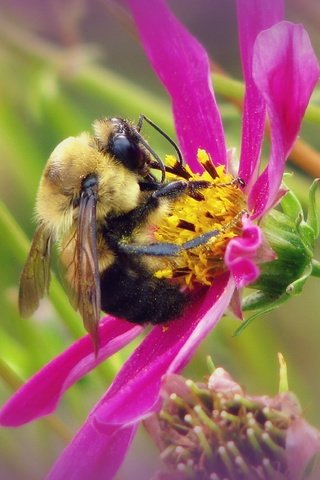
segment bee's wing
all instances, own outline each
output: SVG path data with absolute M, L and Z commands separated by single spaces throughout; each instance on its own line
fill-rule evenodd
M 72 285 L 74 292 L 72 302 L 76 309 L 78 309 L 83 319 L 84 325 L 86 329 L 92 337 L 96 350 L 98 346 L 98 324 L 100 316 L 101 305 L 100 284 L 100 280 L 98 264 L 96 229 L 96 195 L 92 192 L 87 192 L 81 196 L 79 208 L 79 214 L 77 226 L 76 239 L 74 274 L 74 278 Z
M 37 229 L 34 236 L 28 257 L 25 264 L 21 275 L 19 289 L 19 310 L 22 317 L 28 317 L 38 308 L 40 300 L 48 290 L 50 279 L 50 266 L 52 239 L 51 232 L 50 233 L 43 223 Z

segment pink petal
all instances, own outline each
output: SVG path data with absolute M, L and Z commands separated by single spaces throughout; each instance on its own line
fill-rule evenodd
M 101 430 L 95 426 L 90 418 L 89 418 L 82 427 L 80 431 L 73 440 L 72 444 L 66 447 L 62 455 L 54 465 L 48 475 L 46 480 L 86 480 L 90 479 L 95 480 L 103 480 L 112 479 L 121 465 L 128 449 L 132 442 L 136 430 L 136 426 L 127 426 L 122 428 L 112 427 Z
M 76 476 L 78 472 L 77 463 L 79 458 L 80 466 L 85 462 L 85 472 L 90 471 L 90 463 L 94 471 L 96 459 L 103 450 L 103 441 L 108 445 L 111 441 L 110 437 L 116 432 L 128 427 L 132 428 L 152 411 L 157 408 L 162 377 L 167 372 L 175 372 L 184 366 L 198 345 L 220 319 L 230 300 L 234 287 L 228 275 L 223 275 L 207 293 L 205 297 L 192 304 L 183 317 L 170 323 L 166 326 L 155 327 L 131 356 L 124 365 L 108 391 L 91 412 L 87 421 L 56 463 L 59 467 L 59 478 L 69 478 L 70 468 L 70 461 L 76 470 L 72 473 Z M 99 432 L 99 441 L 97 453 L 92 457 L 83 458 L 94 428 Z M 124 454 L 124 450 L 115 461 L 117 469 Z M 50 478 L 56 479 L 54 467 Z M 101 437 L 102 431 L 106 434 L 104 441 Z M 97 475 L 97 479 L 104 478 L 112 478 Z
M 241 297 L 239 291 L 240 290 L 235 289 L 232 298 L 230 302 L 229 309 L 230 313 L 234 315 L 236 319 L 243 320 L 243 315 L 241 301 Z
M 172 393 L 176 393 L 179 397 L 186 399 L 193 398 L 191 393 L 189 389 L 186 384 L 185 378 L 178 374 L 172 373 L 164 375 L 161 384 L 161 397 L 166 400 Z
M 204 338 L 211 332 L 226 311 L 231 300 L 235 289 L 234 281 L 229 272 L 215 279 L 214 283 L 202 301 L 201 309 L 199 310 L 198 315 L 201 319 L 201 320 L 193 331 L 191 335 L 182 347 L 179 353 L 174 359 L 168 370 L 168 373 L 180 372 L 187 364 L 191 359 L 196 349 Z
M 210 153 L 215 164 L 226 164 L 226 150 L 223 129 L 220 114 L 216 104 L 211 84 L 209 62 L 205 49 L 200 44 L 171 13 L 164 0 L 128 0 L 128 4 L 135 20 L 141 40 L 151 64 L 171 97 L 177 133 L 185 159 L 194 171 L 199 171 L 199 165 L 196 159 L 197 148 L 202 148 Z
M 260 270 L 255 263 L 251 260 L 247 258 L 241 258 L 243 259 L 238 259 L 229 264 L 230 271 L 231 271 L 237 287 L 239 289 L 251 284 L 258 278 L 260 274 Z
M 60 398 L 67 389 L 84 375 L 93 369 L 104 360 L 119 350 L 140 334 L 143 328 L 112 317 L 106 317 L 101 323 L 99 328 L 100 342 L 100 348 L 97 359 L 94 355 L 91 338 L 87 335 L 72 345 L 63 353 L 50 362 L 20 388 L 0 410 L 0 424 L 4 426 L 18 426 L 54 411 Z
M 137 421 L 145 417 L 148 412 L 152 411 L 158 399 L 162 376 L 166 373 L 174 373 L 181 370 L 189 360 L 199 344 L 214 327 L 223 314 L 229 303 L 234 289 L 233 280 L 226 274 L 215 280 L 214 284 L 204 297 L 199 299 L 190 306 L 182 317 L 169 323 L 167 327 L 161 326 L 155 327 L 136 350 L 122 368 L 110 388 L 95 408 L 94 416 L 98 424 L 122 425 Z
M 255 40 L 260 31 L 264 30 L 283 19 L 284 13 L 284 5 L 282 0 L 265 0 L 262 2 L 254 2 L 251 0 L 237 0 L 237 13 L 239 29 L 239 37 L 243 70 L 246 89 L 244 105 L 242 132 L 242 143 L 239 172 L 238 175 L 245 181 L 248 190 L 256 179 L 258 172 L 258 166 L 265 125 L 265 101 L 259 91 L 253 79 L 252 70 L 253 49 Z
M 259 252 L 264 244 L 264 240 L 262 232 L 258 226 L 251 223 L 250 219 L 243 219 L 243 229 L 242 236 L 231 239 L 227 246 L 225 254 L 225 262 L 235 281 L 238 289 L 248 285 L 258 278 L 260 271 L 256 264 L 259 259 Z
M 209 378 L 208 383 L 208 388 L 215 392 L 220 392 L 223 394 L 231 393 L 233 394 L 237 393 L 243 396 L 243 391 L 239 384 L 236 383 L 227 371 L 220 367 L 217 367 L 214 371 Z
M 167 326 L 161 326 L 155 327 L 131 356 L 122 368 L 108 391 L 91 412 L 88 419 L 76 436 L 58 460 L 49 477 L 52 480 L 68 478 L 89 478 L 82 474 L 82 468 L 85 473 L 93 471 L 97 479 L 112 478 L 112 474 L 106 475 L 104 470 L 106 462 L 103 455 L 108 453 L 108 446 L 113 444 L 114 435 L 118 435 L 119 442 L 115 452 L 115 458 L 110 460 L 115 472 L 118 468 L 131 441 L 121 440 L 123 430 L 129 428 L 129 434 L 133 434 L 136 426 L 140 420 L 148 415 L 152 410 L 157 408 L 162 377 L 166 373 L 181 370 L 201 341 L 217 323 L 228 305 L 234 288 L 232 280 L 226 274 L 218 279 L 216 283 L 207 293 L 205 297 L 192 304 L 183 317 L 172 322 Z M 90 442 L 94 445 L 92 455 L 89 448 Z
M 267 168 L 258 180 L 249 197 L 249 207 L 255 209 L 255 217 L 260 216 L 273 205 L 278 193 L 282 178 L 286 159 L 298 134 L 303 116 L 314 87 L 319 77 L 319 67 L 307 33 L 301 25 L 295 25 L 288 22 L 282 22 L 258 35 L 253 54 L 253 76 L 257 86 L 266 101 L 268 114 L 270 119 L 271 135 L 272 142 L 270 159 Z
M 320 432 L 311 426 L 301 418 L 297 417 L 292 423 L 287 432 L 286 441 L 286 445 L 287 459 L 292 480 L 296 480 L 304 478 L 302 474 L 308 463 L 315 454 L 320 455 Z M 305 478 L 309 480 L 318 480 L 320 477 L 320 465 L 318 460 L 317 469 Z

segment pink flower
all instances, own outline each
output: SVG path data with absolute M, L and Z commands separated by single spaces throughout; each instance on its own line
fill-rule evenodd
M 246 89 L 241 154 L 238 175 L 245 181 L 249 210 L 255 213 L 243 223 L 242 236 L 231 240 L 228 245 L 225 257 L 226 271 L 216 278 L 214 284 L 190 306 L 181 318 L 170 323 L 168 330 L 155 326 L 124 365 L 106 393 L 93 409 L 76 436 L 60 457 L 49 474 L 50 479 L 112 478 L 121 464 L 141 419 L 158 409 L 160 401 L 159 392 L 163 375 L 180 371 L 191 358 L 198 345 L 215 326 L 231 302 L 235 311 L 240 312 L 236 291 L 254 280 L 259 276 L 257 261 L 271 259 L 269 252 L 264 248 L 262 230 L 251 221 L 259 218 L 278 201 L 281 195 L 280 187 L 286 158 L 297 135 L 304 112 L 319 74 L 319 68 L 307 35 L 302 26 L 281 21 L 283 12 L 282 1 L 268 0 L 261 2 L 238 0 L 240 43 Z M 222 124 L 209 77 L 209 64 L 206 52 L 172 14 L 163 0 L 127 0 L 136 24 L 145 50 L 154 69 L 171 96 L 177 132 L 186 161 L 195 172 L 200 168 L 196 158 L 198 148 L 205 149 L 211 156 L 215 165 L 229 166 Z M 53 411 L 64 391 L 85 374 L 140 333 L 143 328 L 107 316 L 100 324 L 101 347 L 96 360 L 87 335 L 47 365 L 22 387 L 1 410 L 1 425 L 18 426 Z M 270 119 L 272 146 L 268 168 L 259 176 L 260 153 L 267 111 Z

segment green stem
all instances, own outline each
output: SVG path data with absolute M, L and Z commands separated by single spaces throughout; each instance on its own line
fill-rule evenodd
M 166 106 L 157 97 L 147 93 L 134 85 L 113 73 L 109 72 L 105 69 L 101 69 L 88 65 L 84 65 L 79 70 L 78 74 L 79 81 L 89 88 L 100 89 L 110 97 L 109 89 L 111 89 L 113 96 L 117 94 L 117 100 L 123 104 L 124 100 L 128 100 L 128 87 L 130 91 L 129 105 L 134 105 L 138 112 L 143 108 L 145 114 L 149 116 L 151 112 L 154 121 L 161 123 L 163 127 L 167 129 L 168 117 L 168 111 Z M 14 46 L 18 48 L 22 51 L 39 59 L 54 67 L 58 71 L 63 72 L 64 68 L 68 74 L 67 68 L 68 54 L 71 55 L 71 52 L 63 53 L 63 50 L 45 41 L 41 38 L 17 26 L 11 23 L 7 21 L 0 21 L 0 27 L 1 35 Z M 240 81 L 234 79 L 219 73 L 215 73 L 212 75 L 216 93 L 223 95 L 235 100 L 242 100 L 244 95 L 244 84 Z M 305 119 L 316 124 L 320 124 L 320 107 L 313 105 L 309 105 L 305 114 Z M 154 101 L 159 107 L 154 108 Z
M 41 170 L 40 166 L 43 160 L 40 153 L 37 143 L 30 136 L 25 126 L 17 113 L 4 97 L 1 102 L 0 123 L 0 145 L 2 154 L 10 163 L 10 167 L 14 172 L 17 183 L 16 188 L 25 193 L 28 199 L 33 198 L 39 176 Z M 15 159 L 19 159 L 18 163 Z
M 213 73 L 212 78 L 215 92 L 231 99 L 236 100 L 242 101 L 244 97 L 245 89 L 244 84 L 240 81 L 232 78 L 223 74 L 217 73 Z
M 158 124 L 171 136 L 174 134 L 173 124 L 169 112 L 169 106 L 168 102 L 149 92 L 144 89 L 111 71 L 101 67 L 95 66 L 89 66 L 79 71 L 77 75 L 72 80 L 73 85 L 79 86 L 83 91 L 97 95 L 103 100 L 110 103 L 110 97 L 116 106 L 127 114 L 136 115 L 139 113 L 143 113 L 147 116 L 151 117 L 154 122 Z
M 320 262 L 315 259 L 312 259 L 312 269 L 311 276 L 317 277 L 320 278 Z
M 243 100 L 245 92 L 245 88 L 244 83 L 240 81 L 230 77 L 224 74 L 218 73 L 213 73 L 212 76 L 215 92 L 231 99 L 239 101 Z M 309 104 L 305 113 L 304 118 L 312 123 L 316 124 L 320 124 L 320 107 L 315 105 Z
M 89 63 L 90 59 L 89 53 L 81 46 L 75 51 L 62 49 L 21 28 L 0 19 L 0 31 L 5 40 L 25 54 L 54 68 L 60 77 L 67 82 L 71 80 L 73 87 L 78 84 L 84 91 L 91 93 L 110 104 L 110 100 L 128 115 L 142 112 L 148 116 L 151 116 L 154 122 L 159 123 L 171 136 L 174 132 L 172 120 L 169 114 L 168 102 L 148 92 L 144 89 L 116 74 L 104 68 Z M 70 58 L 79 57 L 82 52 L 82 58 L 80 58 L 78 67 L 75 71 L 69 72 Z

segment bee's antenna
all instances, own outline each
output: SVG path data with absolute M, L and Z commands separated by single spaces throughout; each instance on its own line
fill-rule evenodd
M 170 138 L 168 134 L 167 134 L 157 125 L 151 120 L 143 114 L 140 114 L 139 117 L 138 123 L 136 128 L 139 133 L 141 129 L 143 121 L 144 120 L 147 122 L 165 138 L 174 148 L 178 156 L 179 163 L 182 165 L 185 165 L 185 163 L 181 152 L 177 144 Z
M 138 132 L 135 133 L 139 141 L 150 153 L 155 159 L 158 165 L 160 170 L 161 170 L 162 174 L 161 182 L 163 182 L 165 178 L 165 172 L 166 174 L 165 167 L 165 166 L 162 160 L 161 159 L 148 144 Z

